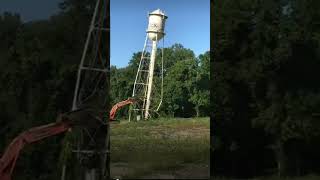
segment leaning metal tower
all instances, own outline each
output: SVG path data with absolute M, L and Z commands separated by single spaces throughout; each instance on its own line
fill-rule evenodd
M 152 117 L 153 113 L 156 113 L 160 107 L 162 102 L 163 88 L 163 50 L 165 31 L 164 33 L 165 23 L 167 16 L 159 9 L 149 13 L 149 20 L 146 37 L 138 69 L 136 75 L 133 88 L 132 97 L 138 100 L 130 107 L 129 114 L 129 121 L 131 120 L 132 116 L 136 117 L 136 120 L 145 119 Z M 157 50 L 158 44 L 162 38 L 162 43 L 161 52 L 157 54 Z

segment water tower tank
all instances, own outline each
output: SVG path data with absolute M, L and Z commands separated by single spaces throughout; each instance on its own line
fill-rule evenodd
M 149 14 L 149 22 L 147 31 L 148 35 L 148 38 L 153 41 L 159 40 L 163 37 L 165 33 L 164 34 L 165 21 L 167 18 L 167 16 L 159 9 L 158 9 L 150 13 Z

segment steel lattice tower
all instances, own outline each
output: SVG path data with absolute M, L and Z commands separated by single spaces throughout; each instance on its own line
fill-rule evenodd
M 71 179 L 96 180 L 110 179 L 109 164 L 109 152 L 110 148 L 109 133 L 109 120 L 108 113 L 110 109 L 109 89 L 110 85 L 109 78 L 109 59 L 110 49 L 109 45 L 110 37 L 110 4 L 109 0 L 97 0 L 88 33 L 83 52 L 77 75 L 77 79 L 74 92 L 74 97 L 72 107 L 72 111 L 80 111 L 79 116 L 74 118 L 84 118 L 88 122 L 84 127 L 86 128 L 77 128 L 72 131 L 76 134 L 76 138 L 72 143 L 72 151 L 78 161 L 77 166 L 79 174 Z M 62 174 L 61 179 L 64 180 L 68 173 L 68 162 L 65 162 L 62 168 Z
M 140 60 L 139 66 L 137 71 L 132 94 L 132 97 L 138 100 L 129 108 L 129 122 L 134 114 L 136 120 L 140 120 L 140 118 L 147 119 L 155 115 L 159 109 L 161 105 L 163 96 L 163 56 L 164 34 L 165 21 L 168 17 L 159 9 L 149 13 L 149 22 L 145 41 Z M 158 42 L 162 39 L 162 45 L 160 53 L 157 53 Z

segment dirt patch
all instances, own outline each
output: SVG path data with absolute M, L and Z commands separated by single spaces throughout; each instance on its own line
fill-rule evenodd
M 122 163 L 118 162 L 120 163 L 111 163 L 110 166 L 110 171 L 111 177 L 115 178 L 119 178 L 120 180 L 120 178 L 128 175 L 129 174 L 133 173 L 134 169 L 130 168 L 128 165 L 128 163 Z
M 204 164 L 186 164 L 182 167 L 178 168 L 175 170 L 167 171 L 163 172 L 159 171 L 160 172 L 155 172 L 151 174 L 140 177 L 138 178 L 141 179 L 209 179 L 210 175 L 209 166 Z
M 184 138 L 192 136 L 194 138 L 209 137 L 210 135 L 210 129 L 202 127 L 195 127 L 187 129 L 181 129 L 167 128 L 160 127 L 156 128 L 150 128 L 149 134 L 150 132 L 150 136 L 154 137 L 173 138 Z
M 177 179 L 174 175 L 166 174 L 155 174 L 151 175 L 138 178 L 140 179 Z
M 210 133 L 210 130 L 205 128 L 195 128 L 191 129 L 182 131 L 177 131 L 174 133 L 176 137 L 190 137 L 190 136 L 194 138 L 209 137 Z
M 139 177 L 131 177 L 129 178 L 148 179 L 208 179 L 210 176 L 209 169 L 209 165 L 205 164 L 183 164 L 182 166 L 178 168 L 170 169 L 163 171 L 153 171 Z M 125 177 L 127 177 L 133 174 L 135 174 L 134 170 L 135 169 L 131 167 L 130 168 L 128 163 L 111 163 L 111 177 L 117 179 L 115 178 L 121 179 Z

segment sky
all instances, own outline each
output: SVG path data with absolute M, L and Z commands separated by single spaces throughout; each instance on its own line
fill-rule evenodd
M 52 15 L 59 12 L 59 9 L 58 4 L 63 0 L 0 0 L 0 12 L 1 14 L 6 11 L 11 12 L 15 12 L 20 14 L 22 21 L 27 22 L 27 21 L 40 20 L 47 19 Z
M 111 10 L 111 53 L 110 64 L 118 67 L 118 68 L 127 66 L 134 52 L 142 51 L 146 34 L 146 30 L 148 23 L 148 13 L 159 8 L 159 9 L 163 10 L 168 17 L 165 29 L 166 34 L 164 47 L 169 47 L 176 43 L 180 43 L 186 48 L 192 49 L 197 56 L 209 50 L 210 46 L 210 0 L 111 0 L 110 4 Z
M 111 12 L 111 48 L 110 61 L 111 65 L 115 65 L 119 68 L 127 66 L 134 52 L 142 51 L 146 34 L 146 30 L 148 22 L 148 13 L 158 8 L 164 11 L 168 17 L 165 29 L 166 34 L 164 47 L 169 47 L 176 43 L 180 43 L 186 48 L 192 49 L 197 56 L 209 50 L 210 44 L 210 0 L 110 0 Z M 52 15 L 59 12 L 58 3 L 63 0 L 0 0 L 0 13 L 6 11 L 19 13 L 24 22 L 34 20 L 48 19 Z

